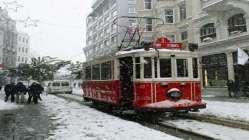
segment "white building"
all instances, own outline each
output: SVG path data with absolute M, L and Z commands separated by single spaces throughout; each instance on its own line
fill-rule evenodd
M 30 42 L 29 35 L 25 33 L 18 33 L 17 40 L 17 51 L 16 66 L 18 66 L 20 64 L 29 64 L 31 60 L 30 59 Z
M 87 27 L 86 42 L 86 46 L 84 50 L 87 62 L 88 61 L 98 57 L 109 55 L 117 51 L 119 45 L 124 36 L 125 32 L 124 28 L 121 28 L 116 25 L 118 24 L 113 24 L 113 22 L 117 17 L 124 16 L 135 16 L 136 10 L 135 11 L 136 4 L 136 0 L 94 0 L 92 7 L 93 11 L 89 15 L 87 19 Z M 129 19 L 126 20 L 118 21 L 120 24 L 120 22 L 124 23 L 131 24 L 129 23 Z
M 249 63 L 243 66 L 237 64 L 237 49 L 239 48 L 243 49 L 247 52 L 249 52 L 249 1 L 247 0 L 196 0 L 194 4 L 195 14 L 193 14 L 193 26 L 195 27 L 193 30 L 195 36 L 195 40 L 199 45 L 199 50 L 202 74 L 203 83 L 203 87 L 217 88 L 218 87 L 226 87 L 226 83 L 228 79 L 239 80 L 241 85 L 244 82 L 249 82 Z

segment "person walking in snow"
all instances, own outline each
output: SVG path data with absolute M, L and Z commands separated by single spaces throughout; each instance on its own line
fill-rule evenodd
M 235 97 L 239 97 L 239 91 L 240 85 L 238 80 L 236 79 L 234 82 L 233 88 L 234 96 Z
M 228 94 L 231 99 L 232 97 L 232 92 L 234 92 L 234 86 L 233 88 L 234 84 L 233 80 L 228 80 L 227 82 Z
M 29 96 L 28 101 L 27 103 L 30 104 L 33 97 L 33 102 L 36 104 L 38 104 L 38 99 L 41 100 L 40 94 L 42 93 L 43 89 L 43 88 L 39 83 L 33 82 L 29 88 L 28 91 Z
M 9 83 L 11 84 L 7 84 L 4 89 L 6 95 L 5 99 L 5 103 L 6 102 L 8 101 L 9 96 L 11 96 L 11 102 L 14 102 L 15 101 L 15 97 L 16 91 L 15 84 L 13 83 Z
M 18 82 L 16 86 L 16 92 L 17 90 L 16 99 L 16 103 L 19 103 L 19 96 L 21 96 L 20 102 L 23 103 L 24 103 L 25 97 L 27 90 L 26 86 L 21 82 Z

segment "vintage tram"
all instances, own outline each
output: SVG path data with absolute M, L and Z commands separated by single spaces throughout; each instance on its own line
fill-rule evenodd
M 137 110 L 148 111 L 172 112 L 179 111 L 189 111 L 201 109 L 206 107 L 206 104 L 202 101 L 201 92 L 200 75 L 198 71 L 198 60 L 197 53 L 193 51 L 184 50 L 181 43 L 172 42 L 164 36 L 160 36 L 150 42 L 140 42 L 141 36 L 142 36 L 141 31 L 137 25 L 134 29 L 127 28 L 126 36 L 131 30 L 134 31 L 130 35 L 130 41 L 127 46 L 122 48 L 125 37 L 120 46 L 119 51 L 112 55 L 98 58 L 84 63 L 83 72 L 84 77 L 82 87 L 84 92 L 83 96 L 86 101 L 92 101 L 95 103 L 103 103 L 111 105 L 111 106 Z M 135 37 L 136 33 L 138 36 L 136 41 Z M 135 39 L 135 45 L 131 45 Z M 135 19 L 144 19 L 144 17 L 140 18 L 141 17 Z
M 201 108 L 205 108 L 206 104 L 202 101 L 200 79 L 198 69 L 198 60 L 196 52 L 181 50 L 181 44 L 177 43 L 163 42 L 163 41 L 153 45 L 156 48 L 150 47 L 147 49 L 139 48 L 141 49 L 133 49 L 117 52 L 113 57 L 105 59 L 100 59 L 88 62 L 84 64 L 84 72 L 85 78 L 82 86 L 85 100 L 97 102 L 108 103 L 114 106 L 132 108 L 138 110 L 170 111 L 186 110 L 187 111 L 196 110 Z M 167 40 L 167 38 L 161 38 L 157 40 Z

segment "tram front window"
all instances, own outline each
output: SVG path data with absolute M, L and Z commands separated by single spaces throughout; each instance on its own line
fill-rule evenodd
M 177 77 L 188 77 L 188 60 L 186 59 L 178 59 L 176 60 L 177 64 Z
M 152 61 L 150 57 L 144 57 L 144 78 L 152 78 Z
M 160 59 L 160 77 L 164 78 L 168 78 L 172 76 L 171 71 L 171 59 Z

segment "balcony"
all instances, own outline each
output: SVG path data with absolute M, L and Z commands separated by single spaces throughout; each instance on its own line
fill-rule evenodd
M 209 12 L 210 11 L 225 11 L 230 9 L 231 7 L 226 0 L 201 0 L 202 8 L 202 10 Z

